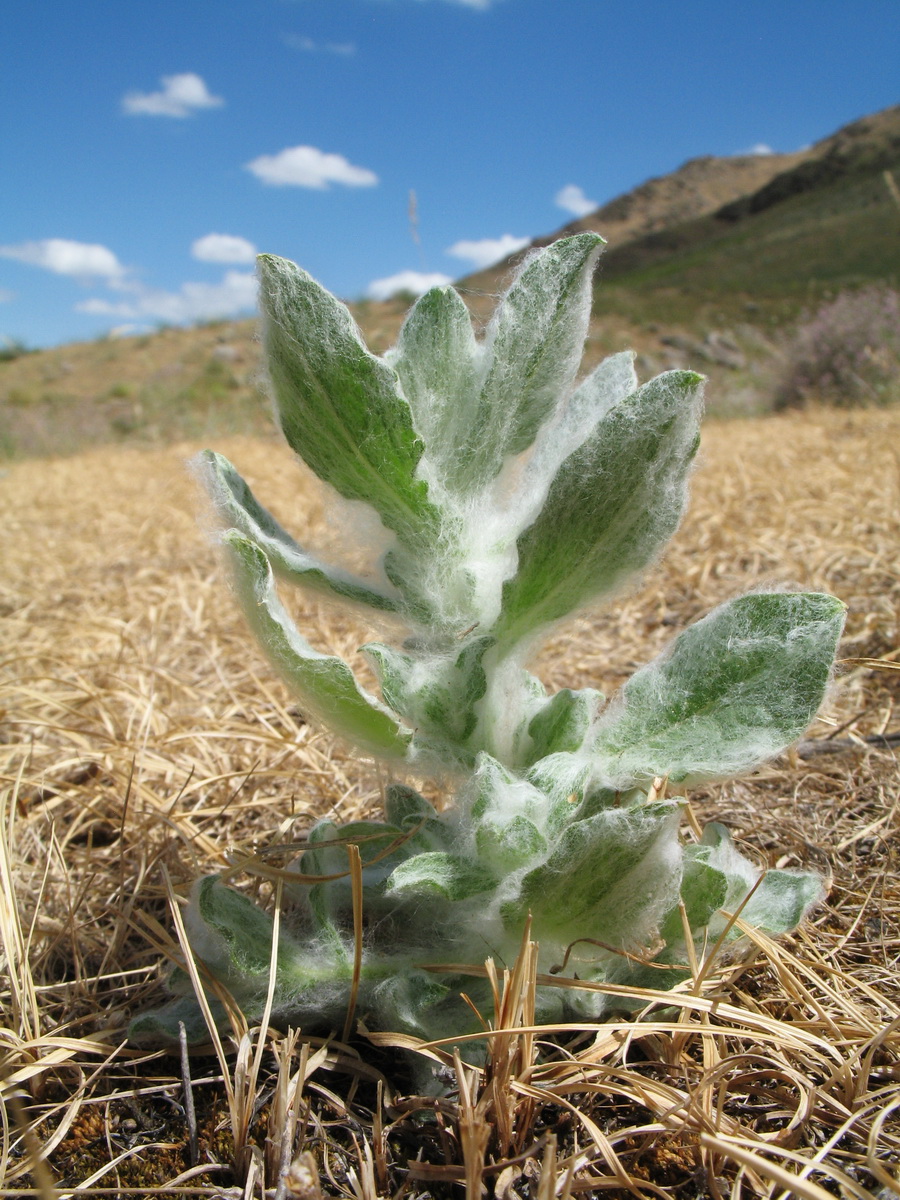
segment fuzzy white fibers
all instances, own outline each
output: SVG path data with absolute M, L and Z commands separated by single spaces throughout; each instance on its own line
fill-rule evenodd
M 426 450 L 419 464 L 419 475 L 427 481 L 433 499 L 448 516 L 445 538 L 434 547 L 433 557 L 420 563 L 422 591 L 436 599 L 445 612 L 446 623 L 477 622 L 482 629 L 490 629 L 499 616 L 503 584 L 515 574 L 518 560 L 515 540 L 536 520 L 560 467 L 590 436 L 603 416 L 635 390 L 637 383 L 631 351 L 605 358 L 572 393 L 562 393 L 550 414 L 538 430 L 533 445 L 520 454 L 507 456 L 498 475 L 462 492 L 446 487 Z
M 786 593 L 751 593 L 724 604 L 680 634 L 663 653 L 632 676 L 603 713 L 597 727 L 598 783 L 620 790 L 659 775 L 688 784 L 745 773 L 778 754 L 806 729 L 820 703 L 843 622 L 843 607 L 830 596 Z

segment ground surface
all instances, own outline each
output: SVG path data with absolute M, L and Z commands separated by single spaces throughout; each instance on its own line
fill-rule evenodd
M 236 1055 L 192 1059 L 198 1147 L 192 1149 L 179 1061 L 129 1049 L 123 1034 L 128 1016 L 160 998 L 166 956 L 178 957 L 168 891 L 183 896 L 193 879 L 267 843 L 297 840 L 319 815 L 347 819 L 379 806 L 380 779 L 302 721 L 249 638 L 197 516 L 203 512 L 184 462 L 200 444 L 138 450 L 108 447 L 70 457 L 12 462 L 1 476 L 0 679 L 0 925 L 6 969 L 1 984 L 0 1077 L 6 1099 L 0 1148 L 0 1195 L 139 1194 L 260 1195 L 278 1185 L 279 1165 L 301 1154 L 281 1195 L 429 1196 L 494 1194 L 503 1197 L 596 1194 L 692 1197 L 892 1195 L 900 1160 L 899 789 L 894 748 L 900 655 L 899 412 L 813 412 L 707 425 L 689 516 L 661 567 L 616 612 L 580 618 L 559 631 L 536 666 L 551 687 L 593 684 L 609 692 L 680 628 L 725 598 L 759 586 L 797 585 L 836 592 L 850 608 L 842 655 L 845 660 L 810 741 L 751 779 L 707 789 L 690 800 L 696 820 L 722 819 L 761 862 L 818 867 L 832 883 L 828 900 L 799 934 L 777 945 L 761 941 L 743 962 L 720 963 L 667 1010 L 657 1006 L 641 1024 L 621 1019 L 582 1034 L 516 1031 L 497 1039 L 488 1073 L 466 1072 L 438 1106 L 403 1096 L 409 1085 L 393 1045 L 305 1043 L 251 1032 Z M 345 537 L 344 521 L 269 438 L 215 440 L 292 532 L 331 548 Z M 297 609 L 318 645 L 350 655 L 372 632 L 315 604 Z M 521 1026 L 528 963 L 508 980 L 506 1023 Z M 235 881 L 253 892 L 260 883 L 246 874 Z

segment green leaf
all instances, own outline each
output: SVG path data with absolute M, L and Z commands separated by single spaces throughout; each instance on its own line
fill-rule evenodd
M 487 753 L 480 753 L 473 773 L 460 799 L 463 829 L 468 827 L 474 835 L 474 845 L 478 858 L 491 870 L 501 874 L 527 866 L 546 854 L 547 846 L 546 836 L 550 806 L 547 797 L 534 784 L 514 773 Z
M 482 662 L 483 656 L 493 643 L 492 638 L 477 638 L 453 655 L 412 656 L 379 643 L 369 643 L 361 648 L 377 670 L 385 702 L 415 728 L 419 741 L 440 753 L 441 749 L 454 760 L 462 753 L 464 758 L 472 758 L 462 748 L 475 729 L 477 720 L 475 706 L 485 693 L 486 677 Z
M 523 815 L 515 815 L 505 822 L 485 820 L 480 823 L 475 835 L 477 852 L 480 860 L 499 872 L 510 872 L 531 864 L 546 853 L 547 843 L 536 824 Z
M 255 498 L 250 488 L 227 458 L 212 451 L 203 451 L 197 459 L 203 481 L 223 523 L 239 531 L 262 549 L 276 573 L 291 582 L 385 611 L 396 611 L 399 606 L 397 599 L 321 561 L 300 547 L 266 509 Z
M 408 968 L 378 983 L 373 992 L 373 1006 L 377 1006 L 382 1028 L 411 1034 L 426 1039 L 433 1035 L 429 1019 L 431 1012 L 451 996 L 450 988 L 442 979 L 425 971 Z M 461 1033 L 461 1029 L 454 1029 L 453 1033 Z
M 231 549 L 236 592 L 253 631 L 284 680 L 297 696 L 305 713 L 364 751 L 381 757 L 402 758 L 406 756 L 411 735 L 384 706 L 361 689 L 349 668 L 341 659 L 315 651 L 302 637 L 278 598 L 270 565 L 263 551 L 246 537 L 234 530 L 223 533 L 223 542 Z
M 222 978 L 229 980 L 268 980 L 271 958 L 274 925 L 272 917 L 245 896 L 225 886 L 216 875 L 201 879 L 194 891 L 191 904 L 186 911 L 185 923 L 192 949 Z M 207 932 L 212 932 L 220 944 L 217 955 Z M 279 958 L 284 958 L 286 943 L 279 942 Z
M 506 648 L 593 599 L 618 588 L 630 574 L 647 566 L 676 529 L 686 501 L 688 472 L 698 445 L 702 377 L 690 372 L 678 371 L 660 375 L 608 411 L 598 422 L 593 433 L 559 468 L 538 518 L 518 539 L 518 571 L 503 588 L 503 609 L 494 633 Z
M 216 875 L 203 878 L 195 885 L 190 903 L 185 911 L 185 925 L 191 950 L 228 989 L 240 1004 L 251 1004 L 266 992 L 269 983 L 274 925 L 273 918 L 247 897 L 224 885 Z M 279 933 L 275 969 L 275 1004 L 280 1002 L 286 989 L 306 984 L 308 964 L 301 949 L 288 933 L 283 930 Z
M 480 355 L 468 309 L 453 287 L 436 287 L 424 294 L 411 309 L 401 330 L 397 346 L 385 355 L 385 360 L 395 369 L 411 409 L 414 427 L 425 443 L 425 457 L 442 479 L 458 459 L 460 447 L 469 431 L 478 394 L 476 374 Z
M 608 806 L 600 803 L 588 807 L 589 790 L 593 773 L 593 763 L 590 755 L 583 752 L 557 751 L 537 760 L 524 774 L 525 780 L 539 790 L 545 798 L 546 810 L 546 830 L 549 837 L 554 836 L 569 824 L 593 815 L 598 808 Z
M 821 703 L 844 622 L 844 605 L 832 596 L 815 593 L 762 593 L 744 596 L 725 604 L 681 634 L 661 656 L 635 674 L 622 688 L 598 724 L 595 748 L 598 758 L 598 779 L 606 786 L 623 790 L 659 775 L 690 784 L 749 771 L 782 751 L 807 729 Z
M 762 872 L 738 851 L 727 828 L 713 821 L 705 826 L 699 852 L 707 852 L 710 866 L 721 872 L 727 880 L 727 892 L 720 907 L 733 914 L 738 913 L 743 922 L 774 935 L 790 932 L 797 927 L 810 908 L 823 899 L 825 891 L 821 877 L 813 872 L 772 869 Z M 721 913 L 714 927 L 715 932 L 724 928 L 725 919 Z M 743 936 L 736 927 L 731 933 L 729 941 Z
M 192 1046 L 209 1044 L 211 1038 L 205 1017 L 195 996 L 192 994 L 178 997 L 159 1007 L 141 1014 L 128 1025 L 128 1038 L 130 1043 L 139 1047 L 152 1048 L 163 1046 L 178 1046 L 180 1039 L 180 1024 L 184 1025 L 188 1044 Z M 217 1027 L 226 1025 L 226 1013 L 223 1005 L 212 997 L 206 998 Z
M 741 912 L 741 919 L 750 925 L 774 935 L 784 934 L 795 930 L 809 910 L 824 898 L 825 892 L 821 877 L 812 872 L 770 869 L 764 874 L 761 882 Z
M 339 827 L 326 820 L 317 823 L 309 833 L 308 848 L 300 860 L 301 873 L 313 875 L 334 875 L 349 872 L 348 844 L 357 845 L 364 870 L 374 863 L 379 867 L 395 855 L 401 855 L 404 843 L 403 832 L 399 827 L 382 822 L 365 820 L 355 821 Z
M 589 438 L 604 415 L 634 393 L 638 387 L 633 351 L 625 351 L 606 358 L 587 376 L 561 408 L 558 419 L 546 422 L 537 433 L 533 452 L 521 473 L 519 482 L 514 484 L 507 508 L 509 525 L 513 528 L 515 536 L 533 523 L 545 503 L 548 491 L 563 462 Z
M 395 783 L 388 786 L 385 793 L 385 813 L 388 823 L 405 830 L 425 821 L 438 820 L 438 815 L 432 804 L 410 785 Z
M 595 938 L 626 949 L 643 943 L 653 935 L 657 921 L 677 899 L 681 870 L 681 852 L 676 834 L 681 811 L 674 805 L 655 804 L 629 809 L 607 809 L 565 828 L 547 862 L 523 877 L 519 898 L 503 910 L 507 924 L 519 925 L 529 910 L 533 914 L 535 938 L 550 937 L 566 942 L 582 937 Z
M 439 815 L 431 804 L 411 787 L 401 784 L 393 784 L 386 789 L 385 812 L 388 821 L 398 827 L 405 833 L 414 833 L 407 844 L 411 853 L 448 849 L 453 840 L 453 829 L 450 823 Z
M 388 893 L 397 897 L 419 896 L 426 898 L 438 897 L 450 901 L 462 900 L 496 889 L 497 879 L 482 866 L 451 853 L 435 851 L 418 855 L 403 862 L 394 870 L 388 882 Z
M 725 873 L 709 862 L 710 851 L 707 847 L 690 845 L 684 848 L 684 862 L 680 893 L 680 899 L 684 906 L 690 928 L 696 940 L 702 941 L 707 927 L 715 912 L 725 904 L 728 887 L 728 882 Z M 684 928 L 680 908 L 676 904 L 662 923 L 660 933 L 667 945 L 684 944 Z
M 486 377 L 464 442 L 460 445 L 452 485 L 461 490 L 484 486 L 498 474 L 507 456 L 521 453 L 531 445 L 540 426 L 567 396 L 580 361 L 590 313 L 592 272 L 604 240 L 594 233 L 583 233 L 557 241 L 527 261 L 502 301 L 488 330 L 484 347 Z
M 582 748 L 586 737 L 604 699 L 602 693 L 593 689 L 584 689 L 576 691 L 566 688 L 560 690 L 546 702 L 529 723 L 528 730 L 532 745 L 528 765 L 551 754 L 562 752 L 576 752 Z
M 345 498 L 368 502 L 405 544 L 426 549 L 438 531 L 438 512 L 428 500 L 426 484 L 415 475 L 423 447 L 413 428 L 408 404 L 398 390 L 396 374 L 387 364 L 368 351 L 348 310 L 300 268 L 285 259 L 264 255 L 259 257 L 260 300 L 264 318 L 264 339 L 279 421 L 289 444 L 321 479 L 331 484 Z

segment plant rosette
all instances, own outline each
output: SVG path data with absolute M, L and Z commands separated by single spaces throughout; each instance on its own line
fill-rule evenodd
M 578 380 L 601 237 L 583 232 L 527 257 L 479 342 L 462 299 L 452 287 L 432 288 L 411 309 L 395 347 L 381 358 L 368 352 L 348 310 L 295 264 L 265 255 L 258 260 L 265 345 L 278 422 L 290 446 L 326 485 L 377 513 L 390 545 L 367 574 L 355 576 L 304 550 L 259 502 L 231 463 L 211 450 L 200 456 L 199 468 L 218 515 L 237 596 L 254 633 L 308 718 L 394 771 L 382 821 L 316 824 L 287 884 L 283 928 L 273 955 L 273 917 L 213 875 L 196 884 L 184 921 L 192 951 L 250 1019 L 259 1018 L 270 995 L 273 1015 L 294 1025 L 340 1026 L 352 994 L 367 1027 L 436 1039 L 480 1030 L 471 1005 L 491 1019 L 489 986 L 452 965 L 513 961 L 529 923 L 542 970 L 563 980 L 667 989 L 685 980 L 717 943 L 742 936 L 731 915 L 774 936 L 792 930 L 824 893 L 820 877 L 805 871 L 760 870 L 739 853 L 722 825 L 709 825 L 699 842 L 683 842 L 679 832 L 685 788 L 752 770 L 784 749 L 808 729 L 827 687 L 845 612 L 839 599 L 816 593 L 754 593 L 732 600 L 682 632 L 658 658 L 636 672 L 609 702 L 595 689 L 548 691 L 523 665 L 554 624 L 589 604 L 606 601 L 654 562 L 680 523 L 699 437 L 703 378 L 690 371 L 669 371 L 639 386 L 630 353 L 615 354 Z M 380 697 L 367 692 L 343 659 L 314 650 L 285 609 L 277 588 L 287 582 L 402 625 L 397 645 L 374 642 L 362 647 L 380 682 Z M 140 1043 L 176 1040 L 181 1021 L 192 1038 L 206 1039 L 206 1027 L 187 975 L 175 972 L 170 1003 L 135 1019 L 130 1036 Z M 613 1001 L 599 988 L 540 986 L 537 1019 L 598 1018 Z M 439 813 L 409 782 L 434 777 L 455 782 L 455 804 Z M 349 846 L 356 846 L 360 869 L 352 883 Z

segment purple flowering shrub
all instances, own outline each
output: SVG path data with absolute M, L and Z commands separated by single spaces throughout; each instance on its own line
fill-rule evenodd
M 900 399 L 900 293 L 888 287 L 871 285 L 856 291 L 846 291 L 820 308 L 814 316 L 799 323 L 787 347 L 785 369 L 775 396 L 775 409 L 803 406 L 811 397 L 842 407 L 889 403 Z

